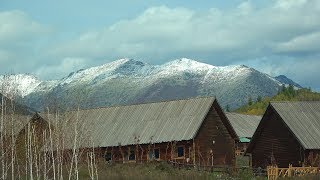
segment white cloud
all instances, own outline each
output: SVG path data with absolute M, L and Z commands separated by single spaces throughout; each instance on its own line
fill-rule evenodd
M 320 75 L 319 71 L 320 63 L 320 55 L 309 57 L 290 57 L 282 56 L 264 57 L 256 59 L 239 62 L 239 63 L 247 65 L 272 76 L 285 75 L 301 85 L 305 87 L 311 87 L 316 90 L 320 92 L 320 88 L 319 79 Z
M 320 31 L 314 33 L 301 35 L 301 36 L 294 37 L 294 38 L 286 42 L 280 43 L 276 46 L 276 50 L 280 52 L 286 52 L 306 53 L 311 52 L 320 53 Z
M 298 7 L 307 3 L 307 0 L 293 0 L 295 1 L 289 0 L 277 0 L 275 4 L 275 7 L 288 10 L 289 9 L 293 8 Z
M 37 68 L 39 60 L 38 58 L 44 54 L 44 51 L 38 50 L 44 37 L 51 33 L 51 28 L 35 21 L 25 13 L 21 11 L 17 10 L 9 11 L 0 12 L 0 71 L 3 73 L 14 72 L 18 73 L 23 72 L 29 72 Z
M 35 36 L 43 33 L 47 33 L 49 30 L 49 28 L 44 26 L 37 22 L 33 20 L 25 13 L 21 11 L 15 10 L 11 11 L 0 12 L 0 45 L 7 45 L 7 43 L 17 43 L 17 42 L 21 43 L 24 41 L 32 40 L 36 37 Z
M 68 58 L 65 58 L 57 64 L 47 65 L 43 64 L 39 67 L 38 68 L 35 73 L 39 76 L 43 76 L 42 77 L 45 75 L 48 79 L 58 79 L 60 78 L 56 78 L 61 76 L 61 74 L 65 74 L 66 72 L 70 73 L 80 69 L 86 67 L 88 63 L 88 60 L 81 58 L 72 58 L 66 57 Z
M 138 16 L 132 19 L 124 20 L 102 30 L 94 32 L 88 32 L 80 35 L 78 39 L 65 43 L 54 50 L 54 54 L 65 56 L 87 57 L 88 58 L 125 56 L 136 57 L 145 57 L 150 58 L 154 56 L 171 56 L 178 55 L 182 56 L 192 53 L 196 55 L 211 54 L 217 54 L 211 57 L 221 57 L 225 60 L 238 58 L 242 59 L 255 57 L 278 52 L 273 50 L 282 46 L 290 40 L 312 33 L 320 33 L 320 23 L 319 19 L 320 9 L 320 5 L 319 1 L 309 1 L 303 0 L 295 1 L 281 0 L 262 8 L 255 8 L 253 4 L 249 1 L 243 3 L 234 9 L 228 10 L 211 9 L 207 11 L 202 12 L 184 8 L 169 8 L 165 6 L 153 7 L 146 10 Z M 309 37 L 311 45 L 314 37 Z M 297 51 L 302 47 L 295 47 Z

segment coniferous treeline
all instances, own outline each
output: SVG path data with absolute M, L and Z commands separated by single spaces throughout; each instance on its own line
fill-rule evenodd
M 320 101 L 320 93 L 314 92 L 309 88 L 296 89 L 291 85 L 287 86 L 287 87 L 283 85 L 279 90 L 278 94 L 271 98 L 269 97 L 264 97 L 266 98 L 258 97 L 254 103 L 251 97 L 248 98 L 248 103 L 234 111 L 244 114 L 257 115 L 263 115 L 270 101 Z

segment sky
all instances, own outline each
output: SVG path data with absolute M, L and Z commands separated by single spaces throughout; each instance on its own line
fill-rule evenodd
M 256 69 L 272 76 L 283 74 L 304 86 L 320 92 L 320 0 L 257 0 L 253 1 L 236 0 L 220 1 L 204 0 L 200 1 L 192 0 L 188 1 L 174 0 L 119 0 L 115 1 L 101 0 L 80 1 L 76 0 L 31 0 L 27 1 L 17 0 L 0 0 L 0 74 L 15 73 L 28 73 L 33 74 L 43 80 L 59 79 L 76 70 L 103 64 L 122 58 L 133 58 L 152 64 L 161 64 L 175 59 L 184 57 L 217 66 L 242 64 Z

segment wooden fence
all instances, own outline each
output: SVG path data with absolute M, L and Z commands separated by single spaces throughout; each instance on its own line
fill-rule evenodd
M 196 169 L 200 171 L 217 172 L 221 172 L 230 173 L 233 169 L 232 167 L 228 166 L 212 166 L 200 165 L 202 166 L 191 164 L 183 163 L 172 161 L 166 161 L 174 167 L 180 169 L 180 168 L 191 169 Z
M 320 173 L 320 168 L 318 167 L 292 167 L 291 163 L 288 168 L 279 168 L 276 166 L 268 166 L 267 168 L 267 172 L 268 180 L 274 180 L 280 177 L 290 177 L 299 176 L 299 177 L 307 175 L 315 175 Z
M 258 176 L 262 176 L 266 177 L 267 175 L 267 171 L 266 169 L 258 168 L 254 168 L 246 166 L 244 167 L 236 167 L 224 165 L 216 165 L 212 166 L 200 165 L 189 164 L 176 162 L 174 161 L 166 161 L 170 164 L 175 168 L 182 169 L 182 168 L 187 169 L 195 169 L 199 171 L 215 172 L 219 172 L 223 173 L 232 174 L 243 171 L 247 171 L 252 173 L 253 175 Z

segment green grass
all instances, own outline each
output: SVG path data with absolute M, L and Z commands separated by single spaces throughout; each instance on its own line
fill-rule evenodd
M 165 162 L 153 162 L 155 163 L 137 164 L 115 164 L 111 165 L 107 164 L 100 164 L 98 169 L 99 179 L 209 179 L 211 173 L 198 171 L 193 169 L 192 170 L 182 169 L 176 169 L 171 166 Z M 80 171 L 81 176 L 79 177 L 82 179 L 89 179 L 87 167 L 81 167 Z
M 249 167 L 250 165 L 250 157 L 246 156 L 236 156 L 236 166 L 239 167 Z
M 103 180 L 108 179 L 117 179 L 121 180 L 132 179 L 152 179 L 156 180 L 169 179 L 202 179 L 206 180 L 217 179 L 227 179 L 248 180 L 252 179 L 257 180 L 267 179 L 267 177 L 255 177 L 251 170 L 247 168 L 238 168 L 236 172 L 234 171 L 229 173 L 199 171 L 193 168 L 185 169 L 187 168 L 176 168 L 165 162 L 153 162 L 141 164 L 139 163 L 115 164 L 108 164 L 102 162 L 98 164 L 98 178 Z M 83 165 L 79 165 L 79 179 L 90 179 L 88 168 L 86 165 L 82 164 Z M 281 178 L 278 179 L 287 179 L 291 180 L 300 179 L 320 179 L 320 175 L 311 175 L 303 177 Z M 68 179 L 67 167 L 65 167 L 63 175 L 64 179 Z M 47 175 L 52 179 L 53 175 L 50 173 Z M 30 178 L 21 177 L 21 179 L 28 179 Z M 74 173 L 71 179 L 75 179 Z M 34 173 L 34 178 L 36 178 L 35 175 Z M 39 178 L 42 179 L 42 177 Z
M 176 168 L 165 162 L 149 162 L 151 163 L 137 164 L 136 163 L 130 164 L 111 164 L 113 165 L 107 164 L 99 164 L 98 175 L 99 173 L 99 179 L 157 179 L 161 180 L 162 179 L 204 179 L 206 180 L 217 179 L 264 179 L 264 177 L 254 177 L 250 169 L 241 169 L 234 173 L 230 174 L 219 172 L 215 172 L 199 171 L 193 168 Z M 80 167 L 80 179 L 89 179 L 88 171 L 86 166 L 82 166 L 84 167 Z

